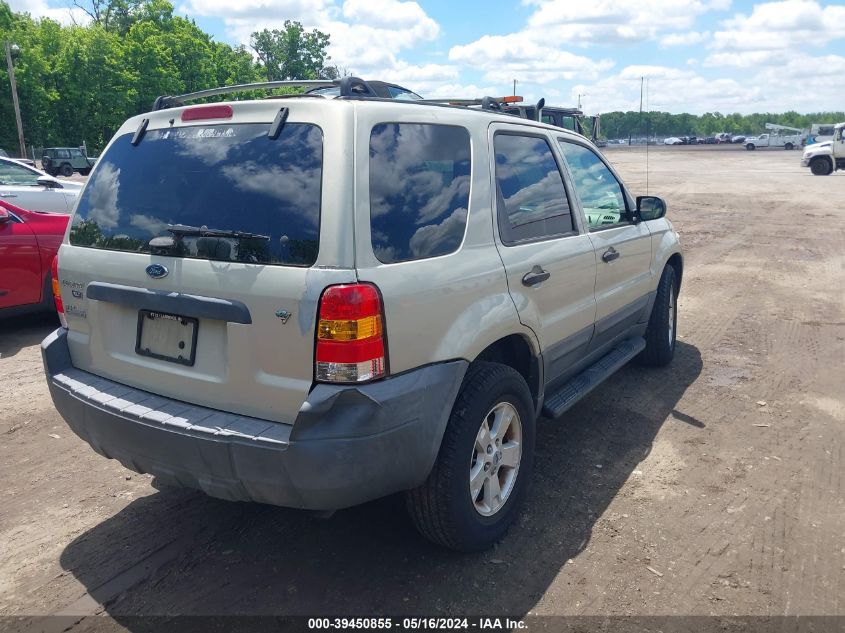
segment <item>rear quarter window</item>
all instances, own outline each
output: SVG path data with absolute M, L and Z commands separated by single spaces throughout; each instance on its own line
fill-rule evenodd
M 470 139 L 468 131 L 462 127 L 431 124 L 401 123 L 387 123 L 374 126 L 370 139 L 370 218 L 373 250 L 378 260 L 386 264 L 435 257 L 455 252 L 462 242 L 466 226 L 470 184 Z

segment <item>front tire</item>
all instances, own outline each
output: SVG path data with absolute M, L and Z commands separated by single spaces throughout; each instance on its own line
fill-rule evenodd
M 670 363 L 674 355 L 677 333 L 677 297 L 678 293 L 675 269 L 668 264 L 664 269 L 658 286 L 657 293 L 645 335 L 646 347 L 639 355 L 639 359 L 642 364 L 652 366 L 662 366 Z
M 477 361 L 470 366 L 452 410 L 434 467 L 425 482 L 417 488 L 406 493 L 406 506 L 413 522 L 422 535 L 435 543 L 451 549 L 467 552 L 485 550 L 501 539 L 518 514 L 529 485 L 533 464 L 535 429 L 535 415 L 531 394 L 523 377 L 511 367 L 496 363 Z
M 810 164 L 811 173 L 814 175 L 826 176 L 833 172 L 833 167 L 831 161 L 824 157 L 819 157 L 812 160 Z
M 746 148 L 748 151 L 752 151 L 756 149 L 754 144 L 750 143 L 749 142 L 746 146 Z
M 65 163 L 60 166 L 59 173 L 64 177 L 68 177 L 72 176 L 74 171 L 71 165 L 67 163 Z

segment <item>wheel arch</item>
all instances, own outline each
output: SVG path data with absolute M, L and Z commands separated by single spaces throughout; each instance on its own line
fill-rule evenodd
M 540 400 L 542 393 L 542 364 L 540 356 L 534 353 L 533 347 L 527 337 L 521 334 L 512 334 L 501 338 L 491 343 L 480 352 L 472 362 L 495 362 L 511 367 L 525 379 L 531 393 L 535 411 L 539 410 Z
M 680 291 L 683 274 L 683 257 L 680 253 L 676 252 L 669 257 L 665 265 L 673 267 L 677 281 L 677 290 Z

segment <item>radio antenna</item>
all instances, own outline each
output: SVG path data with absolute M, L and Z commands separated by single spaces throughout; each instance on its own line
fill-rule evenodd
M 650 194 L 649 193 L 649 152 L 650 130 L 650 112 L 648 104 L 648 81 L 646 81 L 646 101 L 647 123 L 646 128 L 647 132 L 646 137 L 646 195 Z

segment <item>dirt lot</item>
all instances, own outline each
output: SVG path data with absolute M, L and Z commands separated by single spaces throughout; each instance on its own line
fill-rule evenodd
M 416 535 L 393 498 L 339 513 L 326 520 L 290 510 L 217 501 L 186 490 L 155 491 L 149 480 L 100 457 L 70 432 L 53 408 L 43 379 L 38 343 L 55 324 L 48 318 L 0 322 L 0 616 L 70 614 L 75 631 L 103 625 L 138 630 L 135 614 L 375 614 L 766 615 L 845 615 L 845 214 L 842 203 L 845 174 L 817 178 L 798 166 L 799 152 L 661 146 L 649 150 L 649 192 L 664 196 L 687 253 L 680 307 L 680 338 L 674 364 L 662 371 L 628 367 L 561 419 L 541 423 L 533 493 L 521 521 L 494 551 L 466 557 L 436 549 Z M 645 193 L 645 154 L 643 148 L 618 148 L 607 153 L 635 191 Z M 114 620 L 80 617 L 104 613 Z M 3 627 L 25 625 L 5 618 Z

